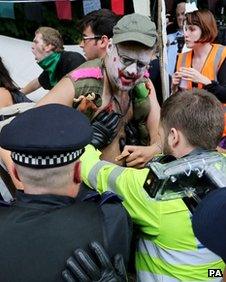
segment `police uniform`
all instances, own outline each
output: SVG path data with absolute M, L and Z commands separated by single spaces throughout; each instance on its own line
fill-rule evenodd
M 81 158 L 82 162 L 82 180 L 91 187 L 98 187 L 98 191 L 103 192 L 108 190 L 116 193 L 124 199 L 123 203 L 137 227 L 139 231 L 139 239 L 136 251 L 135 264 L 136 262 L 137 281 L 148 282 L 152 282 L 207 281 L 221 282 L 219 277 L 213 280 L 208 277 L 208 269 L 224 269 L 224 264 L 220 257 L 211 252 L 198 241 L 193 232 L 191 222 L 191 214 L 186 205 L 182 199 L 175 199 L 168 201 L 158 201 L 154 198 L 150 197 L 144 188 L 145 182 L 149 173 L 149 168 L 139 169 L 121 167 L 99 159 L 100 152 L 99 152 L 89 145 Z
M 71 255 L 73 250 L 79 248 L 88 249 L 88 244 L 92 241 L 97 241 L 104 245 L 112 257 L 117 253 L 123 253 L 125 260 L 128 260 L 130 240 L 130 221 L 118 198 L 110 192 L 101 197 L 98 193 L 94 193 L 82 185 L 76 198 L 67 196 L 48 194 L 41 194 L 35 195 L 18 192 L 15 204 L 10 206 L 0 206 L 0 281 L 16 282 L 51 282 L 62 281 L 61 273 L 65 266 L 66 259 Z M 86 117 L 73 109 L 59 104 L 51 104 L 31 109 L 19 115 L 9 124 L 4 127 L 0 135 L 0 146 L 12 151 L 12 160 L 21 166 L 25 166 L 36 169 L 52 168 L 65 165 L 76 161 L 84 151 L 84 146 L 91 141 L 92 130 Z

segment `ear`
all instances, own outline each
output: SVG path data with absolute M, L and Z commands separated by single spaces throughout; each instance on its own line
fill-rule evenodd
M 105 35 L 103 35 L 100 40 L 100 47 L 106 49 L 109 44 L 109 43 L 111 39 L 110 39 Z
M 12 167 L 12 171 L 13 175 L 17 180 L 21 182 L 20 178 L 19 178 L 17 170 L 14 164 Z
M 108 42 L 106 52 L 108 55 L 111 53 L 114 47 L 113 43 L 112 42 L 112 38 L 108 39 Z
M 47 44 L 49 45 L 45 45 L 45 51 L 49 53 L 49 52 L 54 51 L 54 46 L 51 44 Z
M 80 161 L 76 161 L 74 167 L 74 179 L 73 179 L 75 184 L 77 184 L 81 183 L 81 163 Z
M 168 136 L 168 143 L 170 147 L 174 149 L 176 147 L 177 147 L 180 141 L 180 135 L 178 130 L 174 128 L 171 128 L 171 129 Z

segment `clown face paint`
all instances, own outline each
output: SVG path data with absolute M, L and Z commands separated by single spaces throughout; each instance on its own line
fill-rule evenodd
M 151 56 L 151 52 L 150 49 L 146 49 L 139 45 L 125 45 L 120 44 L 118 45 L 111 45 L 108 50 L 105 62 L 108 75 L 109 79 L 114 86 L 120 90 L 124 91 L 128 91 L 133 88 L 135 84 L 139 83 L 143 78 L 148 68 Z

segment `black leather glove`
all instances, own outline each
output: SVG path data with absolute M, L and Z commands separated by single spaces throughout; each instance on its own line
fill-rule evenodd
M 93 135 L 91 143 L 94 147 L 98 149 L 102 149 L 112 142 L 112 141 L 117 134 L 117 127 L 120 119 L 120 115 L 118 113 L 112 112 L 103 111 L 97 115 L 94 119 L 92 123 L 93 131 Z
M 66 264 L 67 268 L 62 272 L 62 276 L 65 282 L 74 282 L 78 281 L 89 282 L 93 281 L 98 282 L 120 282 L 127 281 L 127 277 L 122 255 L 117 254 L 114 258 L 113 265 L 111 262 L 107 254 L 102 246 L 97 242 L 92 242 L 89 247 L 94 256 L 92 257 L 85 251 L 81 249 L 74 250 L 74 255 L 68 258 Z
M 129 145 L 139 145 L 139 139 L 137 129 L 133 123 L 131 122 L 130 122 L 125 126 L 126 140 L 126 144 Z
M 141 144 L 139 142 L 138 132 L 135 126 L 132 122 L 130 122 L 126 124 L 124 128 L 126 136 L 119 139 L 119 147 L 121 152 L 123 151 L 125 146 L 128 145 L 137 145 Z

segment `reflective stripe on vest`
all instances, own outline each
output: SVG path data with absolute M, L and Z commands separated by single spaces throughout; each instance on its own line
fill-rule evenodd
M 221 260 L 221 258 L 213 253 L 205 247 L 199 248 L 192 250 L 186 250 L 180 251 L 168 249 L 164 249 L 159 246 L 151 241 L 150 240 L 140 239 L 139 242 L 138 248 L 140 252 L 145 253 L 152 257 L 153 258 L 157 258 L 167 262 L 168 263 L 174 265 L 180 265 L 187 264 L 196 266 L 197 265 L 207 264 L 216 262 Z
M 89 183 L 93 189 L 97 189 L 97 177 L 99 170 L 103 167 L 109 163 L 106 161 L 99 161 L 101 162 L 97 162 L 92 168 L 89 173 L 88 177 Z
M 217 74 L 219 69 L 226 58 L 226 46 L 225 46 L 218 44 L 214 44 L 211 46 L 213 46 L 206 60 L 202 69 L 201 74 L 202 74 L 207 77 L 211 80 L 213 80 L 217 81 Z M 177 67 L 177 71 L 179 71 L 180 67 L 188 67 L 188 68 L 192 66 L 192 51 L 191 51 L 184 53 L 180 53 L 178 57 Z M 226 136 L 226 104 L 223 104 L 225 114 L 224 115 L 224 127 L 223 136 Z M 191 89 L 192 87 L 192 83 L 191 81 L 187 81 L 187 89 Z M 198 83 L 198 87 L 199 89 L 203 88 L 203 84 L 202 83 Z
M 140 282 L 179 282 L 182 280 L 175 279 L 175 278 L 164 275 L 162 275 L 151 273 L 147 271 L 139 271 L 137 274 L 137 281 Z
M 136 254 L 136 266 L 138 281 L 146 282 L 153 281 L 153 282 L 160 281 L 168 282 L 191 281 L 214 281 L 218 282 L 222 281 L 220 277 L 215 280 L 212 280 L 212 278 L 208 278 L 208 269 L 219 269 L 223 270 L 224 263 L 222 262 L 221 258 L 212 253 L 207 248 L 180 251 L 176 250 L 164 249 L 151 240 L 140 238 L 138 246 L 138 250 Z
M 154 274 L 147 271 L 139 271 L 138 273 L 137 282 L 180 282 L 182 281 L 175 278 L 164 275 L 158 274 Z M 214 278 L 216 279 L 209 278 L 209 281 L 212 282 L 222 282 L 222 278 Z M 197 280 L 187 280 L 187 282 L 197 282 Z M 208 279 L 207 277 L 206 279 Z M 208 274 L 207 275 L 208 277 Z
M 88 180 L 91 186 L 95 189 L 96 189 L 97 185 L 98 185 L 97 180 L 99 170 L 106 165 L 110 163 L 106 161 L 100 161 L 94 165 L 90 171 L 88 176 Z M 108 180 L 108 191 L 113 191 L 111 192 L 117 193 L 116 190 L 116 180 L 119 175 L 127 168 L 124 168 L 126 167 L 116 166 L 115 167 L 111 172 L 109 175 Z
M 213 80 L 217 81 L 217 74 L 220 67 L 224 61 L 226 57 L 226 47 L 222 45 L 217 44 L 213 44 L 213 46 L 205 62 L 201 71 L 201 75 L 202 74 L 207 77 L 211 80 Z M 186 68 L 192 67 L 192 51 L 187 51 L 189 52 L 181 53 L 179 55 L 177 65 L 177 70 L 178 72 L 181 67 L 188 67 Z M 192 84 L 189 80 L 187 89 L 191 89 L 192 88 Z M 203 84 L 199 83 L 197 88 L 203 88 Z

